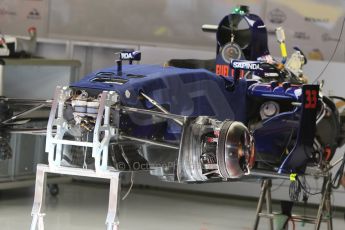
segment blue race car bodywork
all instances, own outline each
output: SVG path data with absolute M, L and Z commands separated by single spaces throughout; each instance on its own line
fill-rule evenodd
M 300 125 L 301 109 L 293 107 L 292 102 L 302 102 L 302 86 L 276 85 L 241 79 L 236 82 L 231 78 L 221 77 L 205 69 L 188 69 L 150 65 L 126 65 L 119 76 L 116 66 L 100 70 L 87 76 L 80 81 L 71 85 L 71 87 L 88 91 L 96 95 L 102 91 L 114 91 L 119 94 L 121 105 L 150 110 L 155 108 L 148 100 L 143 100 L 140 93 L 143 92 L 165 108 L 173 114 L 196 117 L 201 116 L 211 117 L 220 121 L 231 120 L 242 122 L 247 126 L 252 118 L 249 111 L 258 106 L 256 100 L 263 101 L 277 101 L 286 107 L 284 111 L 278 115 L 266 120 L 260 126 L 253 129 L 257 159 L 267 164 L 281 162 L 281 165 L 276 165 L 282 173 L 294 171 L 305 164 L 310 155 L 296 149 L 290 153 L 289 159 L 295 159 L 294 154 L 302 155 L 297 162 L 289 160 L 283 161 L 288 155 L 288 148 L 292 138 L 296 139 Z M 182 128 L 175 123 L 170 121 L 155 122 L 151 116 L 133 115 L 125 118 L 120 124 L 120 129 L 128 135 L 148 139 L 152 138 L 175 142 L 181 138 Z
M 115 168 L 118 162 L 125 162 L 128 169 L 132 169 L 135 161 L 142 165 L 147 163 L 151 173 L 169 181 L 191 182 L 236 179 L 250 174 L 251 169 L 261 169 L 276 173 L 303 173 L 309 163 L 321 165 L 330 160 L 341 142 L 339 126 L 339 117 L 333 103 L 326 98 L 319 96 L 319 86 L 304 83 L 301 67 L 307 62 L 301 50 L 297 50 L 285 66 L 286 58 L 281 63 L 274 60 L 269 54 L 267 43 L 267 32 L 264 24 L 258 16 L 245 12 L 226 15 L 214 31 L 217 35 L 217 57 L 213 60 L 169 60 L 170 66 L 132 64 L 132 60 L 139 60 L 141 53 L 128 51 L 120 53 L 120 59 L 115 66 L 97 71 L 71 85 L 73 92 L 71 100 L 73 119 L 71 126 L 85 131 L 76 138 L 91 135 L 96 114 L 88 111 L 96 107 L 102 92 L 115 92 L 119 98 L 112 108 L 111 122 L 117 133 L 111 141 L 110 157 Z M 334 127 L 325 134 L 317 127 L 320 125 Z M 130 64 L 122 66 L 122 60 L 129 60 Z
M 307 84 L 302 69 L 307 60 L 300 49 L 296 49 L 289 59 L 282 48 L 283 61 L 278 61 L 269 55 L 267 41 L 267 33 L 264 22 L 257 15 L 251 14 L 245 9 L 225 16 L 217 26 L 202 27 L 216 33 L 217 43 L 216 58 L 211 60 L 177 59 L 168 60 L 168 66 L 132 64 L 141 59 L 141 53 L 137 51 L 127 50 L 120 53 L 116 66 L 102 69 L 88 75 L 67 87 L 57 87 L 47 126 L 46 150 L 49 156 L 49 164 L 59 166 L 95 168 L 96 172 L 114 170 L 150 170 L 150 173 L 168 181 L 189 182 L 209 182 L 248 178 L 253 175 L 253 170 L 264 170 L 266 176 L 275 173 L 304 173 L 308 164 L 326 169 L 336 150 L 344 141 L 339 114 L 333 102 L 319 93 L 319 86 L 315 84 Z M 1 126 L 4 130 L 17 124 L 9 122 L 18 116 L 10 117 L 10 108 L 4 102 L 1 108 L 4 122 Z M 285 47 L 283 35 L 278 33 L 281 47 Z M 18 114 L 24 114 L 40 109 L 42 105 Z M 128 61 L 130 65 L 122 65 L 122 61 Z M 1 158 L 7 158 L 8 150 Z M 9 138 L 2 138 L 6 143 Z

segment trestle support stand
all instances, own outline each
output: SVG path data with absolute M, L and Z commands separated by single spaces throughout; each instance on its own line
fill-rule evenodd
M 98 173 L 93 170 L 85 169 L 62 167 L 56 168 L 52 168 L 47 165 L 39 164 L 37 167 L 36 178 L 35 191 L 34 202 L 31 215 L 32 215 L 32 221 L 30 230 L 44 230 L 44 218 L 45 214 L 44 210 L 45 206 L 46 186 L 47 173 L 59 174 L 82 177 L 97 178 L 110 179 L 110 186 L 108 206 L 108 211 L 106 221 L 107 230 L 118 230 L 119 222 L 119 211 L 120 193 L 121 187 L 120 172 L 116 171 L 110 171 Z
M 73 141 L 64 139 L 65 134 L 68 130 L 69 125 L 64 116 L 65 103 L 71 96 L 71 90 L 67 87 L 57 87 L 56 90 L 47 126 L 46 149 L 48 155 L 49 167 L 59 167 L 61 164 L 63 153 L 63 145 L 79 146 L 92 148 L 92 156 L 95 160 L 95 168 L 97 172 L 107 171 L 108 167 L 108 152 L 110 140 L 118 136 L 117 129 L 110 125 L 110 116 L 111 106 L 119 100 L 118 94 L 113 91 L 103 91 L 100 98 L 98 111 L 94 129 L 92 142 L 86 141 Z M 54 133 L 54 128 L 56 129 L 56 133 Z
M 326 222 L 328 230 L 333 230 L 333 223 L 332 214 L 333 216 L 332 209 L 331 199 L 332 193 L 332 175 L 330 172 L 324 179 L 322 188 L 322 192 L 321 203 L 320 203 L 316 219 L 316 224 L 314 229 L 319 230 L 322 222 Z
M 71 90 L 67 87 L 57 87 L 49 118 L 47 127 L 46 150 L 48 154 L 48 159 L 49 165 L 43 165 L 41 164 L 37 166 L 35 190 L 34 202 L 32 210 L 32 221 L 30 230 L 44 230 L 44 212 L 47 178 L 47 173 L 83 177 L 109 179 L 110 185 L 108 211 L 106 222 L 107 230 L 118 230 L 119 223 L 118 212 L 121 182 L 120 181 L 120 171 L 116 171 L 114 168 L 108 167 L 108 148 L 110 140 L 118 137 L 117 129 L 111 126 L 110 121 L 110 114 L 111 106 L 118 102 L 118 94 L 112 91 L 106 91 L 102 92 L 99 102 L 99 106 L 94 129 L 92 141 L 75 141 L 64 139 L 65 133 L 68 132 L 69 125 L 64 117 L 64 113 L 66 102 L 71 96 Z M 92 149 L 92 156 L 95 161 L 95 170 L 83 168 L 67 167 L 61 165 L 63 154 L 63 145 L 80 146 Z
M 264 179 L 262 182 L 261 187 L 261 191 L 258 203 L 256 212 L 256 216 L 254 224 L 254 230 L 257 230 L 259 225 L 260 219 L 263 213 L 262 212 L 264 201 L 266 200 L 267 215 L 273 215 L 272 212 L 272 205 L 271 194 L 272 180 L 270 179 Z M 269 224 L 268 228 L 269 230 L 273 230 L 273 218 L 269 218 Z
M 332 173 L 328 173 L 323 177 L 323 181 L 321 201 L 319 205 L 318 210 L 316 217 L 296 215 L 291 215 L 290 219 L 295 222 L 302 222 L 315 225 L 315 230 L 319 230 L 323 221 L 327 224 L 327 230 L 333 230 L 332 213 L 331 195 L 332 195 Z M 268 229 L 273 230 L 274 228 L 273 224 L 273 220 L 278 213 L 272 213 L 272 201 L 271 197 L 272 179 L 263 179 L 261 186 L 261 192 L 258 203 L 257 207 L 255 220 L 253 229 L 257 230 L 259 225 L 260 220 L 261 216 L 269 219 L 269 224 Z M 266 200 L 267 211 L 262 213 L 263 206 Z M 282 230 L 281 228 L 276 230 Z

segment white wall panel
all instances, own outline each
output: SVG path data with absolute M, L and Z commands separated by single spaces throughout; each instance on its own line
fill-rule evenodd
M 1 33 L 9 34 L 24 35 L 28 35 L 27 31 L 29 27 L 33 26 L 37 28 L 38 36 L 47 37 L 48 20 L 49 20 L 48 16 L 49 0 L 0 0 L 0 29 Z
M 171 59 L 210 59 L 215 58 L 215 48 L 213 51 L 212 49 L 208 50 L 186 49 L 182 49 L 166 47 L 141 46 L 140 46 L 140 50 L 142 53 L 142 59 L 141 63 L 144 64 L 160 64 L 162 65 Z
M 338 40 L 340 39 L 333 61 L 345 61 L 345 34 L 340 35 L 344 20 L 345 14 L 345 1 L 341 0 L 322 1 L 316 0 L 306 0 L 302 1 L 298 0 L 292 0 L 288 1 L 284 0 L 267 0 L 267 5 L 264 16 L 266 25 L 269 32 L 269 43 L 271 47 L 270 51 L 275 56 L 279 55 L 280 51 L 274 34 L 275 28 L 282 26 L 285 30 L 288 49 L 289 53 L 291 53 L 294 46 L 298 46 L 309 58 L 324 60 L 330 59 L 336 47 Z
M 219 0 L 215 1 L 203 0 L 124 0 L 104 0 L 100 1 L 88 0 L 51 0 L 50 13 L 49 32 L 50 36 L 58 37 L 70 37 L 89 40 L 97 40 L 135 42 L 142 44 L 151 44 L 164 43 L 197 46 L 213 46 L 214 42 L 213 37 L 201 31 L 201 26 L 206 23 L 217 24 L 222 17 L 230 12 L 238 3 L 251 3 L 253 12 L 261 14 L 263 0 L 249 1 L 239 1 Z

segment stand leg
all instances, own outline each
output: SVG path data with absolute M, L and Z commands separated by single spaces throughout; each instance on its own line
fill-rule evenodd
M 262 183 L 261 188 L 261 193 L 259 199 L 257 208 L 256 212 L 256 216 L 253 229 L 256 230 L 257 230 L 259 224 L 260 218 L 259 214 L 261 213 L 263 204 L 265 198 L 266 192 L 268 185 L 268 180 L 264 180 Z
M 44 214 L 43 214 L 39 216 L 38 221 L 38 230 L 44 230 L 44 218 L 43 220 Z
M 331 175 L 325 177 L 323 184 L 322 191 L 322 198 L 319 207 L 318 211 L 317 216 L 316 222 L 315 229 L 318 230 L 320 229 L 323 216 L 323 212 L 326 208 L 327 210 L 328 203 L 330 206 L 331 187 Z M 332 220 L 330 219 L 328 222 L 328 228 L 331 229 L 332 229 Z M 331 215 L 331 211 L 330 213 L 329 211 L 329 215 Z M 328 218 L 333 218 L 331 216 Z M 331 209 L 330 207 L 329 205 L 329 209 Z
M 271 193 L 272 181 L 269 179 L 267 183 L 266 200 L 267 212 L 268 214 L 272 214 L 272 206 Z M 275 229 L 273 227 L 273 219 L 271 218 L 269 218 L 269 229 L 271 230 Z
M 121 184 L 120 177 L 120 173 L 116 173 L 110 180 L 110 185 L 109 200 L 108 211 L 106 220 L 107 230 L 118 230 L 119 222 L 119 210 L 120 192 Z
M 315 229 L 318 230 L 320 229 L 322 217 L 323 209 L 325 201 L 326 196 L 325 195 L 326 179 L 325 179 L 323 183 L 323 187 L 322 190 L 323 192 L 321 201 L 319 207 L 318 211 L 317 216 L 316 222 Z
M 333 223 L 332 216 L 333 214 L 331 209 L 332 209 L 330 202 L 330 198 L 329 201 L 327 205 L 327 209 L 329 214 L 329 220 L 327 222 L 327 229 L 329 230 L 333 230 Z
M 34 202 L 31 215 L 33 217 L 31 225 L 30 230 L 36 230 L 36 229 L 40 230 L 44 230 L 44 223 L 43 219 L 44 215 L 43 211 L 44 211 L 45 200 L 46 188 L 46 173 L 44 169 L 39 166 L 37 166 L 35 189 L 35 191 Z
M 330 182 L 328 184 L 327 190 L 326 207 L 326 212 L 327 212 L 329 216 L 328 218 L 329 218 L 327 222 L 327 229 L 329 230 L 333 230 L 333 219 L 332 206 L 331 202 L 332 186 Z

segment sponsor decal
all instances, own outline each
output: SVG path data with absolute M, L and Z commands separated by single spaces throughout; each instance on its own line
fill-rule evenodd
M 4 8 L 0 8 L 0 15 L 6 15 L 15 16 L 18 14 L 14 11 L 11 11 Z
M 274 24 L 279 24 L 283 23 L 286 19 L 287 18 L 285 13 L 281 10 L 277 8 L 269 12 L 268 17 L 269 21 Z
M 329 23 L 330 21 L 330 19 L 328 18 L 320 18 L 308 17 L 303 18 L 306 20 L 304 21 L 315 23 Z
M 277 73 L 269 73 L 265 72 L 264 75 L 266 77 L 277 77 L 280 75 Z
M 260 64 L 257 62 L 250 62 L 244 61 L 236 62 L 238 61 L 233 61 L 232 63 L 232 67 L 236 69 L 254 70 L 256 70 L 260 68 Z
M 141 58 L 141 52 L 139 51 L 122 51 L 120 54 L 120 59 L 123 60 L 135 60 L 139 61 Z
M 309 40 L 310 38 L 310 37 L 307 33 L 303 32 L 295 32 L 294 34 L 294 38 L 300 39 L 303 40 Z
M 120 55 L 122 60 L 133 59 L 133 57 L 132 53 L 121 53 Z
M 225 76 L 229 76 L 229 66 L 227 65 L 221 65 L 217 64 L 216 67 L 216 74 L 219 75 Z
M 330 41 L 337 42 L 340 40 L 339 38 L 335 38 L 330 35 L 331 34 L 325 33 L 323 34 L 322 35 L 322 39 L 325 43 L 326 42 Z
M 234 77 L 235 75 L 235 69 L 230 68 L 229 65 L 225 65 L 217 64 L 216 67 L 216 75 L 219 75 L 225 77 L 230 77 L 228 76 Z M 239 76 L 237 77 L 243 78 L 245 75 L 245 71 L 243 70 L 239 70 Z
M 30 19 L 34 19 L 36 20 L 41 19 L 41 16 L 39 11 L 35 8 L 33 9 L 28 13 L 27 18 Z

